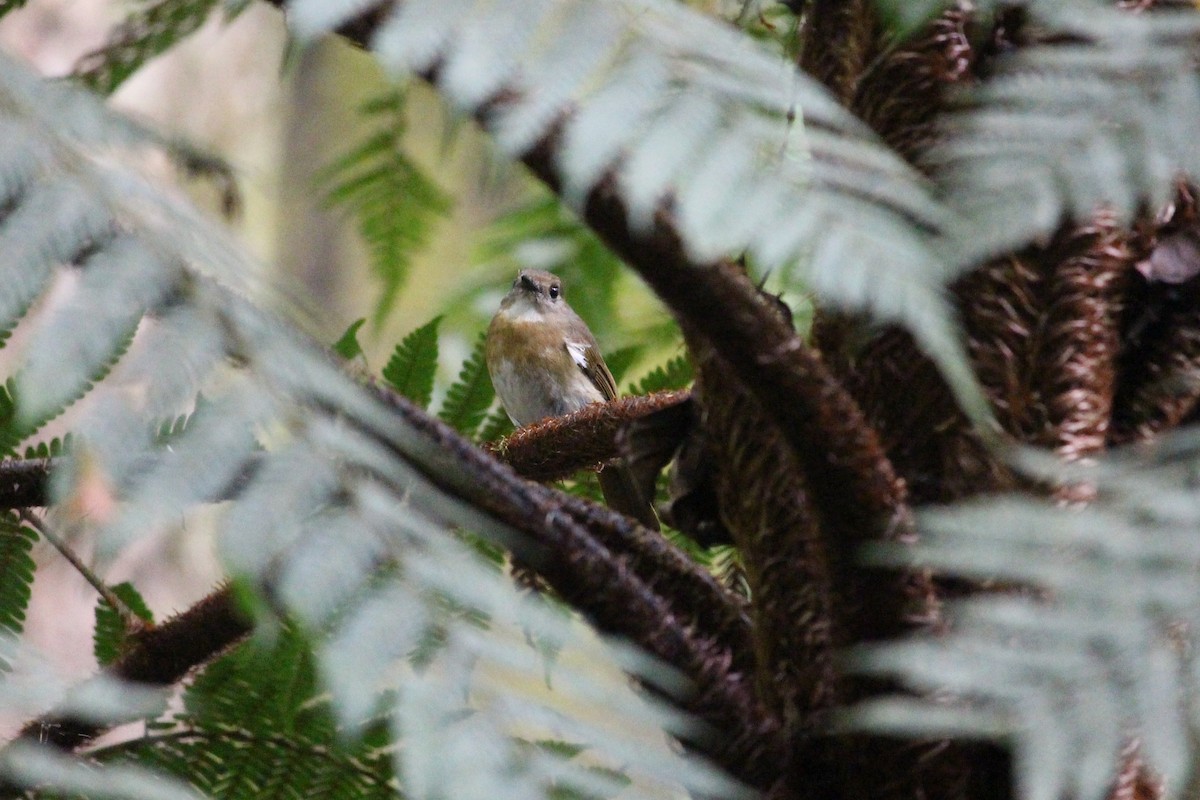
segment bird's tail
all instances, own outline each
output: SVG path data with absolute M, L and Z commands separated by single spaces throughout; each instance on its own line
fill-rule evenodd
M 652 506 L 650 498 L 644 497 L 628 467 L 620 463 L 611 463 L 600 470 L 598 474 L 599 483 L 606 503 L 610 508 L 633 518 L 644 526 L 653 530 L 659 530 L 659 522 Z

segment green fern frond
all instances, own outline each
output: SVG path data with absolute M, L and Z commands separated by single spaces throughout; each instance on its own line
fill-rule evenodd
M 403 147 L 405 99 L 403 91 L 394 91 L 366 103 L 360 111 L 369 118 L 379 118 L 379 129 L 363 142 L 322 170 L 317 179 L 326 186 L 326 203 L 332 207 L 344 206 L 356 216 L 360 233 L 368 248 L 372 268 L 383 284 L 372 318 L 375 325 L 380 324 L 389 314 L 406 279 L 413 255 L 427 244 L 435 219 L 448 214 L 453 202 L 405 153 Z
M 333 351 L 349 361 L 359 357 L 365 357 L 362 347 L 357 338 L 358 332 L 366 322 L 366 318 L 359 318 L 350 324 L 344 332 L 332 346 Z
M 104 475 L 118 501 L 111 516 L 97 522 L 97 555 L 106 558 L 219 496 L 218 547 L 224 565 L 255 593 L 264 612 L 285 616 L 315 636 L 321 692 L 339 729 L 379 743 L 374 727 L 386 715 L 383 757 L 404 775 L 406 792 L 460 797 L 545 796 L 550 786 L 612 786 L 580 765 L 546 752 L 531 755 L 519 738 L 550 723 L 652 787 L 708 794 L 733 792 L 731 780 L 668 749 L 623 750 L 624 731 L 654 729 L 682 735 L 679 720 L 632 694 L 612 656 L 565 616 L 521 595 L 506 573 L 479 559 L 453 532 L 462 527 L 495 544 L 510 544 L 519 533 L 483 510 L 491 500 L 470 460 L 449 457 L 448 442 L 347 376 L 327 349 L 252 303 L 242 276 L 255 270 L 229 237 L 178 200 L 159 192 L 109 159 L 92 158 L 96 129 L 112 123 L 101 103 L 82 93 L 62 93 L 0 55 L 0 188 L 12 209 L 0 231 L 0 307 L 21 308 L 46 293 L 61 266 L 81 260 L 80 218 L 111 234 L 90 240 L 89 269 L 34 311 L 29 361 L 16 396 L 46 406 L 95 370 L 89 338 L 110 343 L 118 320 L 152 316 L 132 349 L 73 421 L 90 470 L 61 470 L 55 489 L 70 496 L 86 473 Z M 290 769 L 300 776 L 320 758 L 282 762 L 251 749 L 262 740 L 254 721 L 309 726 L 299 710 L 266 692 L 240 693 L 237 710 L 192 706 L 197 716 L 252 715 L 220 729 L 213 787 L 277 786 Z M 493 400 L 478 346 L 443 413 L 474 430 Z M 554 696 L 495 676 L 506 670 L 541 672 L 545 658 L 525 640 L 527 630 L 534 641 L 586 648 L 580 663 L 555 665 Z M 441 627 L 444 641 L 423 673 L 397 681 L 399 669 L 428 631 Z M 59 312 L 106 258 L 111 270 L 81 295 L 102 314 L 98 321 Z M 163 420 L 190 406 L 201 391 L 210 400 L 178 436 L 163 442 L 154 435 Z M 61 758 L 22 784 L 76 780 L 82 761 Z M 286 687 L 305 683 L 294 663 L 259 669 Z M 26 187 L 9 186 L 8 158 L 19 161 Z M 603 697 L 603 726 L 571 709 L 593 707 Z M 638 667 L 644 681 L 656 680 L 662 673 Z M 45 194 L 46 182 L 72 190 Z M 0 696 L 0 708 L 11 711 L 13 698 Z M 196 748 L 175 763 L 200 759 Z M 46 95 L 66 104 L 45 107 Z
M 23 459 L 46 459 L 64 456 L 70 452 L 72 443 L 72 435 L 68 433 L 61 437 L 54 437 L 48 441 L 39 442 L 35 444 L 27 446 L 23 455 Z
M 686 354 L 682 354 L 655 368 L 632 387 L 631 393 L 637 395 L 643 395 L 661 391 L 671 390 L 684 388 L 690 384 L 694 378 L 694 371 L 691 363 Z
M 1 18 L 10 12 L 21 8 L 26 4 L 27 0 L 3 0 L 0 4 L 0 18 Z
M 644 345 L 632 345 L 609 352 L 605 357 L 605 361 L 615 382 L 619 387 L 630 369 L 644 353 L 645 349 Z
M 110 35 L 107 42 L 99 49 L 83 57 L 75 67 L 74 77 L 87 87 L 102 94 L 110 94 L 145 63 L 164 52 L 200 28 L 216 8 L 222 4 L 221 0 L 154 0 L 133 12 Z
M 0 513 L 0 631 L 5 635 L 16 635 L 22 631 L 34 576 L 35 565 L 30 553 L 38 537 L 36 532 L 21 523 L 15 512 Z M 0 671 L 8 671 L 10 666 L 7 660 L 0 654 Z
M 468 357 L 464 362 L 457 379 L 450 387 L 437 416 L 468 437 L 473 437 L 494 399 L 495 394 L 487 368 L 485 359 L 486 337 L 481 334 Z
M 382 372 L 382 377 L 389 385 L 424 409 L 428 407 L 432 396 L 434 379 L 438 364 L 439 348 L 439 336 L 438 329 L 444 317 L 440 315 L 410 332 L 396 348 Z
M 514 431 L 515 427 L 505 410 L 498 405 L 488 413 L 478 431 L 477 438 L 479 442 L 494 442 Z
M 861 706 L 851 719 L 873 730 L 925 738 L 946 735 L 1012 741 L 1022 796 L 1041 798 L 1072 796 L 1092 800 L 1109 796 L 1126 742 L 1136 736 L 1148 766 L 1165 780 L 1171 798 L 1194 776 L 1200 748 L 1191 732 L 1200 709 L 1194 643 L 1200 620 L 1196 577 L 1200 562 L 1194 477 L 1200 454 L 1195 430 L 1169 436 L 1154 447 L 1113 454 L 1091 467 L 1065 468 L 1055 457 L 1027 454 L 1022 458 L 1036 479 L 1094 486 L 1098 497 L 1082 510 L 1020 496 L 986 498 L 923 514 L 920 541 L 914 547 L 878 548 L 868 554 L 880 563 L 934 570 L 938 574 L 1030 589 L 1023 593 L 982 594 L 949 606 L 948 633 L 869 648 L 859 654 L 858 669 L 867 674 L 894 677 L 929 699 L 890 697 Z
M 99 751 L 96 755 L 103 763 L 137 763 L 179 776 L 209 797 L 232 799 L 278 795 L 330 798 L 396 798 L 391 758 L 377 733 L 354 741 L 338 730 L 327 700 L 322 698 L 308 645 L 294 629 L 285 627 L 271 644 L 252 639 L 206 667 L 184 694 L 184 709 L 149 726 L 146 737 Z
M 129 632 L 121 612 L 111 606 L 105 598 L 100 598 L 95 609 L 95 621 L 93 633 L 93 652 L 98 664 L 103 667 L 109 665 L 122 655 L 126 644 Z M 136 588 L 130 582 L 124 582 L 111 587 L 112 592 L 122 601 L 133 614 L 146 623 L 153 623 L 153 614 Z

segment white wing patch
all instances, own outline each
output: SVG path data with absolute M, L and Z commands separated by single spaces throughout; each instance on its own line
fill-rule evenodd
M 586 371 L 589 365 L 586 353 L 588 346 L 587 344 L 568 340 L 566 343 L 567 350 L 573 361 L 582 369 Z

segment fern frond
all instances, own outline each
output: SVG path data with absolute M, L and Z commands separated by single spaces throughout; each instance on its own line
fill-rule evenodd
M 437 316 L 429 322 L 413 330 L 399 344 L 382 372 L 382 376 L 388 384 L 422 408 L 427 408 L 432 396 L 434 378 L 438 364 L 438 328 L 444 316 Z
M 10 12 L 21 8 L 26 4 L 27 0 L 4 0 L 4 2 L 0 4 L 0 18 Z
M 403 91 L 394 91 L 363 106 L 362 113 L 381 120 L 379 130 L 324 170 L 318 180 L 328 184 L 327 203 L 332 207 L 345 206 L 356 216 L 360 232 L 370 252 L 372 269 L 384 284 L 372 318 L 377 326 L 389 313 L 406 278 L 413 254 L 427 243 L 434 220 L 450 211 L 451 199 L 404 153 L 403 145 L 405 104 Z
M 69 433 L 61 437 L 54 437 L 50 440 L 27 446 L 22 458 L 27 460 L 36 459 L 48 459 L 62 456 L 70 452 L 72 438 Z M 1 419 L 4 412 L 0 412 Z
M 465 435 L 473 437 L 494 399 L 495 394 L 485 361 L 485 336 L 481 334 L 468 357 L 464 362 L 456 381 L 449 390 L 437 416 Z
M 295 630 L 285 628 L 271 645 L 253 639 L 206 667 L 184 694 L 184 709 L 152 725 L 147 737 L 98 751 L 97 757 L 106 764 L 137 762 L 180 777 L 209 796 L 227 798 L 260 797 L 270 793 L 328 798 L 395 798 L 396 790 L 391 758 L 385 749 L 365 737 L 354 742 L 338 730 L 328 702 L 323 699 L 307 643 Z
M 86 55 L 75 66 L 74 75 L 84 86 L 103 94 L 110 94 L 144 64 L 165 51 L 200 28 L 218 6 L 222 5 L 222 0 L 154 0 L 133 12 L 109 36 L 108 40 L 101 48 Z
M 364 352 L 357 338 L 358 332 L 366 322 L 366 318 L 359 318 L 349 325 L 345 331 L 333 345 L 332 349 L 341 356 L 349 360 L 364 356 Z
M 883 563 L 914 565 L 952 576 L 1029 588 L 1026 593 L 979 595 L 949 607 L 949 634 L 876 647 L 861 654 L 860 669 L 870 674 L 894 676 L 916 691 L 939 699 L 888 698 L 859 708 L 854 719 L 874 730 L 924 737 L 948 735 L 999 739 L 1013 742 L 1022 797 L 1036 798 L 1076 797 L 1092 800 L 1108 796 L 1126 741 L 1136 737 L 1150 770 L 1166 779 L 1170 797 L 1194 780 L 1200 747 L 1193 734 L 1200 680 L 1193 651 L 1200 618 L 1196 577 L 1200 564 L 1193 476 L 1200 454 L 1194 430 L 1175 435 L 1154 449 L 1112 455 L 1097 466 L 1067 472 L 1050 457 L 1032 460 L 1042 478 L 1091 484 L 1099 496 L 1087 509 L 1070 509 L 1025 497 L 992 498 L 923 514 L 920 543 L 908 552 L 874 552 Z
M 658 392 L 684 388 L 690 384 L 694 378 L 694 370 L 691 362 L 685 353 L 672 358 L 664 364 L 656 367 L 631 387 L 631 394 L 644 395 Z
M 93 634 L 93 652 L 100 666 L 108 666 L 122 655 L 128 633 L 126 622 L 120 610 L 109 604 L 106 599 L 102 598 L 97 602 L 95 613 L 95 622 Z M 140 594 L 130 582 L 124 582 L 111 587 L 113 594 L 122 601 L 131 612 L 144 622 L 153 623 L 153 615 Z
M 488 413 L 480 427 L 477 436 L 479 442 L 495 442 L 513 432 L 516 428 L 502 407 L 496 406 Z
M 33 546 L 38 537 L 34 531 L 22 524 L 14 512 L 7 512 L 0 516 L 0 627 L 6 636 L 15 636 L 22 631 L 28 602 L 30 598 L 35 566 L 30 554 Z M 0 653 L 0 672 L 7 672 L 10 668 L 8 661 Z

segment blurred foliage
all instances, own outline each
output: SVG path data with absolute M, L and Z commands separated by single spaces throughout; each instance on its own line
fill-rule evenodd
M 225 20 L 229 21 L 248 6 L 248 2 L 233 2 L 226 0 L 141 0 L 121 25 L 117 26 L 101 48 L 86 55 L 76 66 L 73 74 L 83 85 L 103 94 L 110 94 L 142 66 L 200 28 L 220 6 L 225 10 Z
M 104 597 L 97 602 L 93 635 L 93 652 L 99 665 L 108 666 L 118 659 L 123 653 L 131 632 L 125 614 L 126 610 L 143 623 L 153 624 L 153 614 L 136 588 L 130 582 L 123 582 L 111 587 L 113 595 L 125 604 L 125 609 L 114 608 Z
M 409 272 L 413 255 L 428 243 L 434 222 L 449 212 L 453 201 L 407 155 L 404 148 L 405 120 L 405 92 L 397 89 L 364 103 L 359 112 L 377 129 L 363 141 L 318 173 L 318 183 L 326 186 L 326 201 L 330 207 L 344 209 L 356 219 L 360 234 L 368 249 L 372 268 L 381 285 L 372 315 L 373 324 L 378 327 L 393 309 Z

